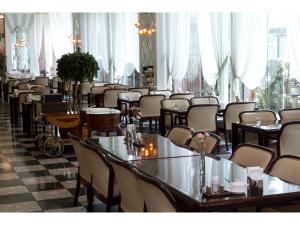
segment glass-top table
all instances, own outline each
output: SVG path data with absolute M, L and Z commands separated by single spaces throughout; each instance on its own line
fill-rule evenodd
M 159 135 L 153 134 L 148 134 L 142 136 L 144 147 L 138 147 L 134 145 L 126 143 L 124 136 L 102 137 L 95 139 L 89 139 L 92 144 L 98 148 L 122 160 L 127 161 L 154 159 L 162 158 L 179 157 L 193 156 L 198 155 L 198 153 L 175 145 L 169 139 Z
M 207 198 L 203 196 L 201 189 L 200 168 L 199 162 L 199 157 L 195 156 L 183 157 L 150 160 L 130 161 L 131 165 L 143 172 L 162 181 L 166 185 L 173 195 L 187 211 L 210 211 L 229 210 L 236 207 L 264 205 L 275 205 L 286 201 L 300 199 L 300 186 L 288 183 L 278 178 L 263 174 L 263 184 L 262 193 L 254 192 L 249 186 L 244 188 L 243 194 L 232 194 L 226 197 L 212 198 Z M 205 186 L 211 186 L 212 177 L 217 176 L 220 184 L 223 184 L 225 190 L 230 191 L 229 182 L 238 181 L 247 182 L 247 170 L 231 161 L 224 159 L 216 160 L 210 157 L 206 157 L 205 162 Z

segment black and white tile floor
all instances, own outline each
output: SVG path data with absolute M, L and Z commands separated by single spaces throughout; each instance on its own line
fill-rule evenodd
M 24 135 L 21 127 L 12 127 L 10 122 L 9 105 L 0 98 L 0 212 L 85 212 L 87 204 L 86 197 L 86 190 L 82 186 L 78 204 L 75 208 L 73 205 L 73 197 L 76 183 L 77 163 L 76 158 L 72 149 L 67 149 L 61 157 L 55 158 L 50 158 L 43 154 L 34 144 L 34 138 L 29 138 Z M 105 211 L 105 205 L 95 198 L 93 211 L 100 212 Z M 116 206 L 111 211 L 117 211 Z

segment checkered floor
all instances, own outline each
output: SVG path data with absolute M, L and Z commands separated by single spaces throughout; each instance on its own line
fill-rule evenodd
M 86 197 L 86 191 L 84 187 L 81 187 L 79 201 L 76 207 L 73 206 L 73 198 L 76 182 L 77 162 L 72 148 L 68 148 L 61 157 L 55 158 L 49 158 L 36 148 L 34 143 L 35 139 L 26 137 L 22 131 L 22 127 L 12 127 L 10 122 L 9 105 L 1 99 L 0 102 L 0 212 L 38 212 L 42 211 L 51 212 L 85 212 L 87 204 Z M 105 205 L 95 198 L 93 211 L 100 212 L 105 211 Z M 111 211 L 116 211 L 117 207 L 113 207 Z

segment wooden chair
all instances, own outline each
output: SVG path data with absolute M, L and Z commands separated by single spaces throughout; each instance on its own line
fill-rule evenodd
M 190 99 L 194 97 L 194 93 L 175 93 L 171 95 L 170 98 L 171 99 L 175 99 L 182 98 L 186 99 L 190 101 Z
M 295 155 L 300 156 L 300 121 L 292 121 L 294 122 L 289 122 L 282 125 L 281 129 L 278 136 L 277 153 L 278 156 L 283 155 Z
M 300 120 L 300 108 L 293 108 L 289 109 L 285 109 L 281 110 L 278 112 L 279 114 L 280 119 L 284 121 L 285 120 Z
M 150 89 L 148 88 L 130 88 L 129 91 L 137 91 L 141 93 L 143 95 L 141 96 L 148 95 L 149 95 L 150 91 Z
M 201 97 L 195 97 L 190 99 L 190 101 L 191 105 L 195 105 L 210 104 L 219 104 L 218 98 L 214 96 L 205 96 Z
M 179 125 L 174 127 L 169 131 L 169 132 L 167 136 L 175 145 L 181 146 L 185 146 L 190 138 L 192 134 L 192 133 L 191 129 L 185 126 L 181 126 Z
M 204 141 L 203 146 L 206 154 L 210 154 L 212 155 L 216 153 L 218 149 L 219 144 L 221 140 L 221 138 L 217 135 L 213 133 L 206 132 L 200 131 L 201 132 L 196 132 L 193 136 L 197 135 L 199 133 L 208 133 L 209 135 Z M 193 150 L 197 152 L 200 152 L 199 146 L 197 145 L 196 141 L 192 138 L 191 137 L 188 141 L 188 146 Z

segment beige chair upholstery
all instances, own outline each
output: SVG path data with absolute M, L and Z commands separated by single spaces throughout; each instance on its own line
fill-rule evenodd
M 217 128 L 216 125 L 217 118 L 217 114 L 219 109 L 219 105 L 215 104 L 210 104 L 208 105 L 198 105 L 190 106 L 187 115 L 187 121 L 188 127 L 192 128 L 197 131 L 206 131 L 215 132 Z
M 26 102 L 26 97 L 27 97 L 29 93 L 34 93 L 34 91 L 28 91 L 24 92 L 19 92 L 18 96 L 19 100 L 19 112 L 22 113 L 22 103 L 25 102 Z
M 188 109 L 189 105 L 189 101 L 186 99 L 165 99 L 161 101 L 161 108 L 173 108 L 177 107 L 183 109 Z M 166 114 L 165 117 L 165 126 L 168 127 L 173 127 L 176 121 L 175 122 L 172 114 Z
M 130 88 L 129 91 L 137 91 L 141 93 L 143 95 L 141 96 L 148 95 L 149 95 L 150 91 L 150 89 L 148 88 Z
M 84 150 L 87 158 L 87 161 L 91 169 L 92 177 L 92 188 L 96 193 L 100 200 L 106 203 L 106 211 L 110 211 L 112 205 L 118 204 L 119 200 L 119 190 L 117 185 L 115 181 L 113 170 L 110 164 L 103 153 L 92 146 L 82 143 L 80 143 Z
M 20 90 L 26 90 L 27 88 L 27 83 L 18 83 L 17 85 L 17 89 Z
M 122 211 L 129 212 L 143 212 L 144 210 L 144 200 L 138 181 L 136 177 L 133 173 L 130 166 L 126 163 L 111 156 L 110 155 L 109 160 L 111 165 L 112 165 L 116 179 L 120 192 L 121 201 L 120 202 L 120 207 Z
M 95 94 L 103 94 L 105 90 L 111 89 L 111 87 L 103 86 L 94 86 L 92 87 L 91 88 L 91 92 Z
M 282 125 L 281 130 L 279 134 L 278 151 L 278 155 L 287 155 L 285 154 L 291 155 L 295 155 L 300 156 L 300 121 L 292 121 L 294 122 L 289 122 Z
M 144 120 L 150 120 L 150 127 L 151 129 L 152 120 L 154 120 L 157 122 L 160 116 L 160 102 L 166 97 L 163 95 L 145 95 L 141 97 L 139 103 L 139 107 L 140 111 L 138 117 L 137 115 L 137 119 L 139 119 L 140 130 L 142 130 Z
M 13 90 L 14 88 L 17 84 L 17 80 L 8 80 L 8 93 L 13 93 Z
M 231 132 L 232 128 L 232 123 L 240 121 L 239 120 L 239 114 L 244 111 L 249 111 L 254 110 L 255 106 L 255 102 L 234 102 L 236 103 L 231 103 L 227 104 L 227 105 L 224 112 L 224 116 L 223 120 L 218 120 L 217 122 L 218 130 L 223 132 L 224 134 L 227 152 L 229 150 L 228 147 L 228 133 Z
M 134 91 L 129 91 L 127 92 L 120 92 L 118 96 L 119 99 L 123 99 L 127 100 L 136 101 L 136 100 L 138 101 L 142 95 L 141 94 L 140 92 Z
M 217 98 L 218 97 L 210 96 L 207 96 L 203 97 L 195 97 L 190 99 L 190 101 L 191 105 L 195 105 L 210 104 L 219 104 L 219 102 Z
M 127 90 L 132 89 L 132 86 L 130 85 L 120 85 L 113 87 L 116 89 L 122 89 Z
M 112 89 L 119 85 L 120 84 L 113 84 L 107 83 L 109 84 L 105 84 L 104 86 L 112 88 Z
M 102 86 L 107 85 L 105 84 L 109 84 L 105 82 L 100 82 L 94 81 L 93 83 L 93 87 Z
M 35 80 L 35 84 L 39 85 L 48 86 L 49 86 L 49 77 L 36 77 Z
M 166 99 L 169 99 L 172 94 L 173 93 L 169 90 L 157 90 L 153 91 L 150 91 L 150 94 L 153 95 L 164 95 Z
M 278 112 L 281 120 L 292 120 L 290 121 L 296 120 L 300 120 L 300 108 L 290 108 L 292 109 L 287 109 L 281 110 Z
M 68 133 L 69 140 L 73 147 L 77 160 L 79 164 L 78 171 L 77 182 L 74 199 L 74 204 L 75 206 L 77 204 L 80 188 L 81 181 L 86 187 L 91 188 L 92 180 L 92 175 L 91 168 L 90 166 L 87 158 L 85 148 L 79 143 L 83 140 L 82 139 L 70 133 Z
M 273 176 L 275 176 L 281 179 L 294 184 L 300 185 L 300 177 L 299 173 L 300 169 L 300 157 L 289 155 L 283 155 L 285 156 L 280 156 L 271 166 L 268 173 Z M 279 206 L 275 206 L 271 208 L 270 207 L 261 209 L 264 212 L 300 212 L 300 204 L 299 200 L 295 200 L 295 201 L 290 202 L 285 205 Z
M 82 86 L 82 95 L 86 95 L 91 91 L 92 83 L 88 82 L 90 81 L 86 81 L 81 84 Z
M 138 179 L 138 182 L 144 198 L 147 211 L 150 212 L 175 212 L 180 211 L 175 200 L 164 184 L 152 177 L 148 176 L 145 174 L 135 169 L 133 169 L 133 171 L 136 175 Z
M 260 121 L 276 121 L 276 115 L 273 111 L 269 110 L 254 110 L 250 111 L 244 111 L 239 114 L 240 121 L 243 122 L 247 122 L 251 123 L 251 122 L 255 123 L 258 118 L 259 118 Z
M 191 136 L 192 134 L 191 129 L 187 127 L 183 126 L 176 126 L 171 129 L 167 136 L 173 143 L 179 146 L 183 146 L 187 144 L 187 142 Z
M 174 99 L 183 98 L 189 100 L 194 97 L 194 93 L 175 93 L 171 95 L 170 98 L 170 99 Z
M 117 103 L 119 93 L 124 91 L 125 90 L 117 89 L 109 89 L 104 91 L 104 107 L 115 108 L 117 108 L 118 104 Z
M 271 163 L 275 156 L 275 152 L 271 149 L 257 145 L 249 144 L 244 144 L 237 146 L 238 147 L 234 150 L 230 160 L 245 167 L 249 167 L 258 166 L 262 168 L 266 171 Z
M 221 139 L 218 135 L 211 133 L 207 133 L 210 135 L 204 140 L 203 147 L 204 149 L 206 154 L 215 154 L 219 145 Z M 200 151 L 199 147 L 197 143 L 194 139 L 190 139 L 189 142 L 188 146 L 194 150 L 194 151 L 199 152 L 201 152 Z M 195 135 L 199 133 L 205 133 L 203 132 L 197 132 Z

